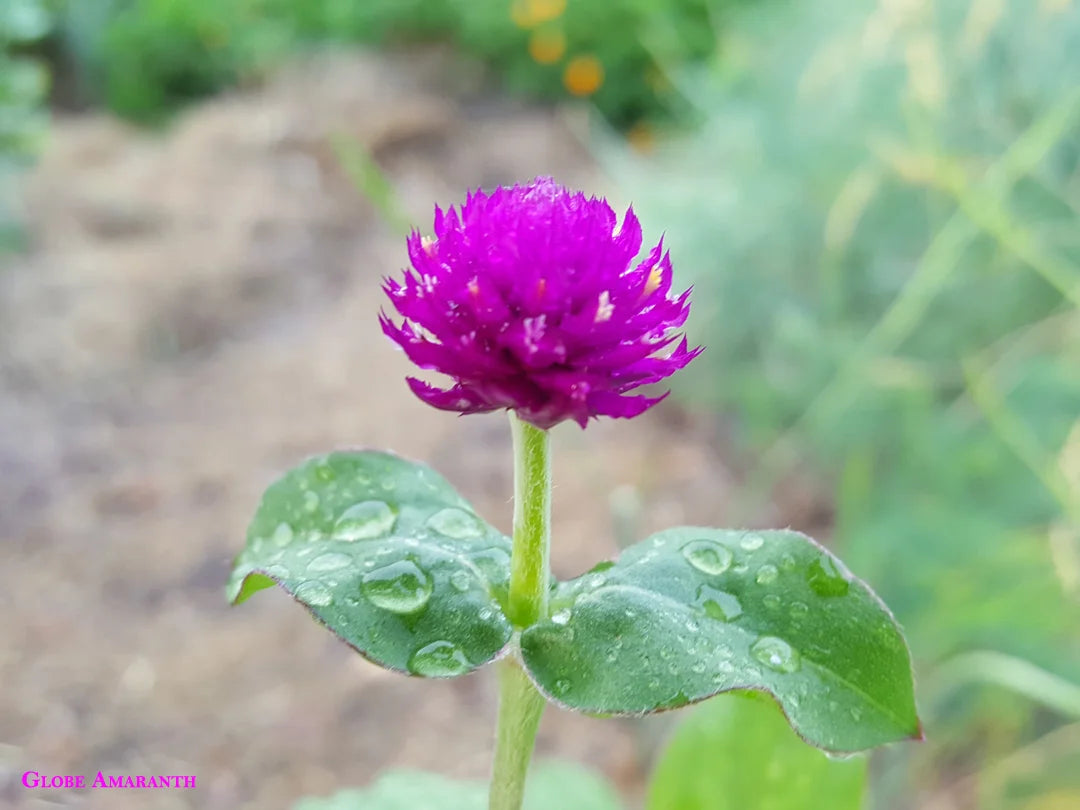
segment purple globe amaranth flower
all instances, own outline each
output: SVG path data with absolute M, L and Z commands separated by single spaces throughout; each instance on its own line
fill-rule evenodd
M 662 380 L 688 364 L 702 349 L 688 349 L 685 337 L 663 357 L 657 354 L 676 341 L 689 312 L 689 289 L 673 298 L 671 262 L 660 242 L 635 266 L 643 234 L 631 207 L 620 224 L 607 201 L 573 193 L 548 178 L 538 178 L 527 185 L 469 194 L 460 211 L 435 209 L 434 239 L 413 232 L 407 241 L 412 267 L 401 282 L 386 278 L 384 289 L 404 320 L 400 326 L 380 312 L 381 328 L 418 366 L 448 374 L 456 383 L 444 390 L 410 377 L 407 382 L 418 397 L 437 408 L 471 414 L 511 408 L 524 420 L 545 430 L 568 418 L 584 427 L 591 416 L 635 417 L 667 396 L 625 395 L 630 390 Z

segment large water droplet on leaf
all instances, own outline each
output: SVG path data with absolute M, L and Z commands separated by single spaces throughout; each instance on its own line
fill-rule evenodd
M 790 673 L 798 671 L 801 667 L 801 659 L 798 652 L 784 640 L 773 636 L 762 636 L 751 646 L 750 651 L 754 658 L 769 668 L 779 672 Z
M 448 537 L 459 539 L 477 537 L 483 534 L 483 526 L 475 516 L 459 508 L 446 508 L 436 513 L 429 518 L 428 525 L 436 531 Z
M 492 547 L 474 553 L 468 556 L 482 573 L 489 583 L 498 582 L 505 578 L 509 571 L 510 556 L 504 549 L 497 547 Z
M 727 622 L 738 618 L 743 612 L 742 607 L 736 596 L 713 587 L 707 584 L 703 584 L 698 588 L 696 596 L 696 604 L 703 610 L 706 615 L 715 620 Z
M 682 551 L 683 555 L 690 564 L 701 572 L 711 575 L 723 574 L 731 565 L 733 558 L 732 552 L 724 546 L 711 540 L 696 540 L 683 547 Z
M 322 607 L 328 606 L 333 602 L 333 597 L 329 589 L 323 583 L 313 580 L 301 583 L 296 589 L 294 593 L 295 598 L 308 605 Z
M 823 555 L 812 563 L 807 573 L 807 581 L 813 591 L 820 596 L 827 597 L 845 596 L 850 591 L 850 583 L 839 570 L 834 559 L 827 555 Z
M 334 539 L 352 541 L 375 538 L 384 535 L 391 530 L 396 520 L 396 515 L 387 503 L 377 500 L 369 500 L 355 504 L 347 509 L 338 519 L 333 530 Z
M 345 554 L 334 552 L 329 552 L 316 557 L 309 562 L 307 566 L 308 572 L 326 572 L 338 570 L 348 566 L 352 563 L 352 558 Z
M 362 580 L 361 590 L 371 603 L 378 607 L 391 612 L 402 614 L 410 614 L 422 609 L 429 601 L 433 588 L 430 576 L 412 560 L 404 559 L 376 569 L 365 574 Z
M 450 677 L 464 673 L 471 668 L 471 664 L 461 649 L 451 641 L 440 640 L 428 644 L 417 650 L 409 659 L 408 668 L 414 674 L 426 677 Z

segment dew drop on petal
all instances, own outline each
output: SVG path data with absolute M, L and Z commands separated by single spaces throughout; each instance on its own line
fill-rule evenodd
M 303 498 L 304 504 L 304 508 L 307 512 L 312 513 L 318 509 L 320 502 L 320 496 L 315 492 L 310 490 L 305 492 Z
M 349 507 L 338 519 L 333 530 L 333 539 L 351 541 L 375 538 L 384 535 L 392 529 L 396 520 L 396 516 L 388 504 L 379 500 L 366 500 Z
M 562 695 L 567 693 L 571 687 L 570 681 L 566 679 L 557 679 L 554 684 L 554 689 L 556 693 Z
M 304 603 L 311 606 L 323 607 L 328 606 L 332 603 L 333 597 L 329 589 L 322 583 L 316 580 L 312 580 L 301 583 L 296 589 L 294 593 L 295 598 Z
M 682 548 L 683 557 L 694 567 L 705 574 L 714 575 L 722 574 L 730 567 L 733 560 L 732 552 L 724 546 L 713 541 L 704 539 L 690 542 Z
M 774 671 L 786 673 L 792 673 L 798 671 L 801 667 L 801 658 L 796 650 L 784 640 L 773 636 L 761 636 L 750 648 L 751 655 L 757 660 Z
M 450 677 L 462 674 L 470 669 L 472 665 L 461 649 L 452 642 L 445 640 L 439 640 L 430 643 L 416 650 L 408 661 L 408 669 L 414 674 L 425 677 Z
M 778 609 L 781 605 L 781 598 L 776 594 L 771 593 L 764 596 L 762 601 L 765 606 L 766 607 L 773 610 Z
M 381 567 L 366 573 L 362 579 L 361 588 L 363 593 L 372 604 L 387 611 L 402 614 L 410 614 L 422 609 L 429 601 L 433 588 L 430 576 L 411 560 L 405 559 Z

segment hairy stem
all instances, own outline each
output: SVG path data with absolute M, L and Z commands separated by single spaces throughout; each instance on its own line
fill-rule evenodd
M 509 598 L 509 618 L 517 628 L 526 628 L 547 615 L 548 602 L 551 488 L 549 437 L 547 432 L 519 419 L 511 412 L 511 421 L 515 463 L 513 541 Z
M 549 439 L 547 432 L 522 421 L 511 413 L 515 467 L 513 541 L 508 608 L 509 617 L 517 629 L 525 628 L 546 617 L 548 609 L 551 483 Z M 520 810 L 523 800 L 526 776 L 545 700 L 535 689 L 515 657 L 511 657 L 498 664 L 500 692 L 495 753 L 489 803 L 490 810 Z
M 489 800 L 489 810 L 519 810 L 522 805 L 527 771 L 545 702 L 544 698 L 537 692 L 517 661 L 506 659 L 498 663 L 500 698 L 495 753 Z

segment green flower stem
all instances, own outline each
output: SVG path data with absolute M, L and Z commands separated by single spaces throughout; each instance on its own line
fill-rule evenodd
M 518 629 L 528 627 L 547 616 L 548 606 L 551 485 L 549 439 L 547 432 L 519 419 L 511 412 L 511 422 L 515 463 L 513 542 L 508 608 L 509 618 Z M 496 737 L 496 747 L 489 803 L 490 810 L 521 810 L 527 771 L 545 701 L 514 658 L 509 658 L 499 663 L 500 698 Z
M 488 810 L 521 810 L 528 767 L 545 701 L 516 661 L 509 658 L 498 663 L 500 699 L 495 753 Z
M 521 420 L 512 411 L 510 416 L 515 460 L 513 540 L 508 608 L 510 621 L 518 628 L 529 627 L 548 614 L 551 484 L 549 438 L 547 432 Z

